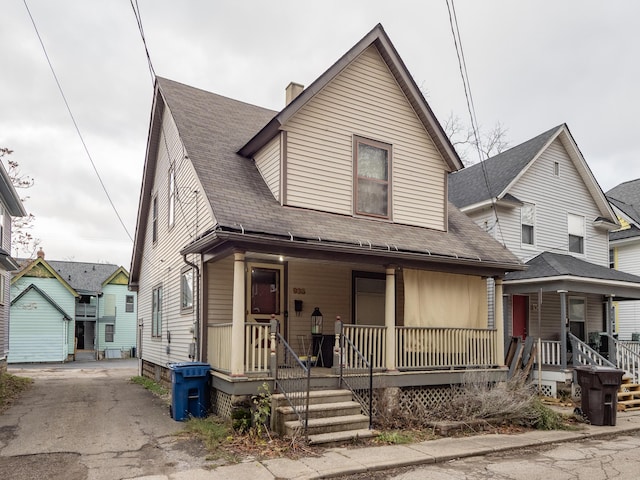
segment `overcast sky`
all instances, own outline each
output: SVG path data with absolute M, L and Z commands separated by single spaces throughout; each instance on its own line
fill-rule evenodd
M 565 121 L 604 191 L 622 182 L 640 177 L 639 113 L 640 109 L 640 1 L 457 0 L 455 4 L 478 120 L 485 130 L 500 122 L 507 130 L 507 140 L 513 146 Z M 445 0 L 283 1 L 202 0 L 198 1 L 138 0 L 150 53 L 157 75 L 250 103 L 278 110 L 284 106 L 284 89 L 291 80 L 308 85 L 378 23 L 382 24 L 441 123 L 452 113 L 467 122 L 465 98 L 452 39 Z M 0 59 L 0 147 L 10 147 L 23 172 L 36 178 L 24 207 L 36 216 L 34 235 L 39 238 L 48 259 L 114 263 L 129 268 L 133 244 L 107 199 L 68 114 L 22 0 L 1 0 Z M 26 0 L 90 154 L 130 235 L 134 234 L 153 90 L 144 50 L 129 0 L 98 1 Z

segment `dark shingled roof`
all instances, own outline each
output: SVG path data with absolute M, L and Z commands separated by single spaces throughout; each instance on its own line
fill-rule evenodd
M 486 160 L 483 163 L 486 170 L 487 181 L 485 181 L 482 163 L 478 163 L 452 173 L 448 176 L 449 182 L 449 200 L 459 208 L 461 208 L 488 200 L 502 194 L 507 187 L 534 158 L 547 143 L 565 124 L 553 128 L 523 143 Z M 490 191 L 487 186 L 488 180 Z
M 615 281 L 627 282 L 640 284 L 640 277 L 624 272 L 588 262 L 570 255 L 561 254 L 548 252 L 544 252 L 530 260 L 526 264 L 529 268 L 524 271 L 510 272 L 505 277 L 505 281 L 518 280 L 530 280 L 548 277 L 566 276 Z
M 611 203 L 621 210 L 635 222 L 640 224 L 640 179 L 635 179 L 621 184 L 606 192 L 607 197 Z
M 67 261 L 53 261 L 45 260 L 73 289 L 82 294 L 94 293 L 102 291 L 102 283 L 121 267 L 112 264 L 90 263 Z
M 449 230 L 445 232 L 418 227 L 299 208 L 282 206 L 273 196 L 252 160 L 235 153 L 277 113 L 258 107 L 158 77 L 159 89 L 175 122 L 189 158 L 193 164 L 213 210 L 218 228 L 249 231 L 272 235 L 310 239 L 346 243 L 370 242 L 377 246 L 391 245 L 401 250 L 470 259 L 508 264 L 518 268 L 519 262 L 514 255 L 478 227 L 465 215 L 449 203 Z
M 634 238 L 640 236 L 640 229 L 634 225 L 631 225 L 631 227 L 626 229 L 615 231 L 609 233 L 609 237 L 610 241 L 621 240 L 629 238 Z

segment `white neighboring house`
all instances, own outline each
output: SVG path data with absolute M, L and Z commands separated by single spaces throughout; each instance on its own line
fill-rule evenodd
M 602 353 L 612 348 L 610 341 L 602 342 L 601 332 L 614 333 L 611 320 L 613 300 L 640 299 L 640 276 L 609 269 L 609 231 L 619 228 L 618 219 L 588 166 L 566 124 L 562 124 L 498 155 L 449 175 L 449 198 L 454 204 L 502 243 L 529 267 L 526 271 L 509 272 L 504 279 L 504 330 L 508 336 L 524 338 L 531 336 L 542 339 L 544 353 L 542 363 L 561 384 L 571 379 L 571 366 L 590 361 L 578 354 L 577 349 L 586 350 L 590 346 Z
M 610 245 L 610 267 L 636 275 L 640 275 L 640 178 L 622 183 L 608 191 L 606 194 L 614 209 L 622 225 L 621 229 L 611 232 L 609 237 Z M 640 340 L 640 301 L 631 301 L 629 302 L 616 302 L 616 323 L 620 340 Z
M 26 216 L 26 212 L 18 195 L 4 166 L 0 162 L 0 372 L 5 370 L 9 351 L 10 298 L 9 294 L 11 273 L 18 268 L 17 261 L 10 256 L 11 244 L 11 218 Z

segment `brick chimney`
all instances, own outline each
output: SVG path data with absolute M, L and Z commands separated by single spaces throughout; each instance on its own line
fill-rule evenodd
M 42 248 L 43 247 L 40 247 L 37 253 L 37 258 L 45 259 L 45 253 Z
M 304 89 L 304 85 L 299 84 L 294 82 L 290 82 L 290 83 L 286 88 L 286 101 L 285 106 L 289 105 Z

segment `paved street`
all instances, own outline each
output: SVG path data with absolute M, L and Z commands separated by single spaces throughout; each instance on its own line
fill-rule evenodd
M 34 378 L 34 385 L 20 400 L 0 417 L 0 478 L 22 480 L 30 479 L 107 480 L 149 475 L 166 475 L 203 465 L 205 454 L 196 442 L 180 440 L 174 435 L 182 429 L 182 424 L 170 419 L 167 405 L 140 386 L 127 381 L 137 373 L 137 360 L 109 360 L 101 362 L 75 362 L 62 365 L 43 365 L 9 369 L 10 373 Z

